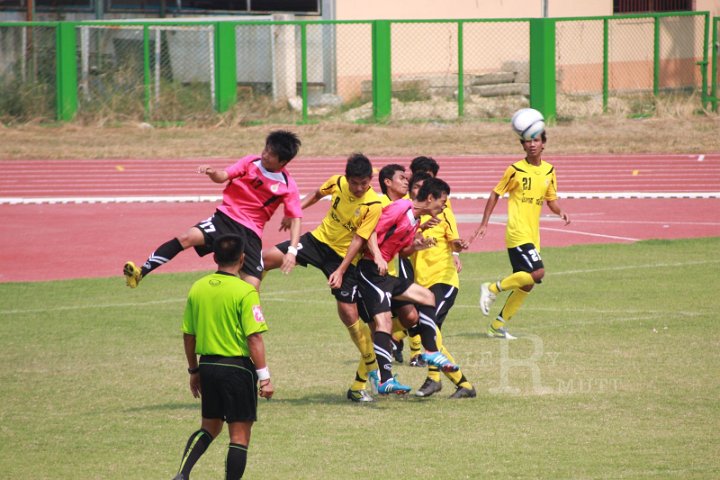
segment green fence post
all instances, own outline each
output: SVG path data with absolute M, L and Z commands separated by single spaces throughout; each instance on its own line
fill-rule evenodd
M 711 18 L 708 11 L 704 16 L 703 52 L 703 57 L 701 61 L 697 62 L 701 69 L 701 78 L 702 90 L 701 94 L 702 108 L 705 109 L 709 100 L 707 71 L 708 61 L 708 51 L 709 29 Z
M 56 32 L 56 102 L 56 115 L 58 120 L 63 121 L 68 121 L 72 120 L 77 112 L 78 106 L 77 48 L 76 32 L 75 31 L 76 24 L 69 22 L 57 23 Z
M 655 15 L 654 24 L 654 50 L 653 73 L 653 94 L 656 99 L 659 95 L 660 75 L 660 16 Z
M 712 110 L 716 113 L 718 110 L 718 98 L 717 94 L 718 78 L 718 62 L 720 59 L 720 43 L 719 32 L 720 18 L 714 18 L 712 40 L 712 54 L 713 56 L 711 72 L 711 98 Z
M 228 22 L 216 22 L 214 26 L 215 30 L 214 61 L 215 59 L 215 81 L 216 103 L 215 107 L 218 112 L 225 112 L 236 103 L 237 97 L 237 70 L 235 24 Z
M 149 31 L 149 27 L 146 23 L 143 27 L 143 68 L 144 90 L 144 121 L 149 122 L 151 115 L 151 101 L 152 81 L 150 63 L 150 50 Z M 155 68 L 160 68 L 160 65 L 156 65 Z
M 609 19 L 605 18 L 603 21 L 603 112 L 607 114 L 607 109 L 609 93 Z
M 392 81 L 391 76 L 391 25 L 390 21 L 384 20 L 375 20 L 372 24 L 372 83 L 373 113 L 376 121 L 382 121 L 390 117 L 391 111 Z
M 530 59 L 529 63 L 530 77 L 530 106 L 542 112 L 548 122 L 552 123 L 556 117 L 556 69 L 555 20 L 551 18 L 535 18 L 530 20 Z
M 308 83 L 307 60 L 307 27 L 305 23 L 301 23 L 300 26 L 301 54 L 301 86 L 302 108 L 302 123 L 308 123 Z
M 464 117 L 464 62 L 463 31 L 464 21 L 458 21 L 458 29 L 457 33 L 458 39 L 458 76 L 457 80 L 458 88 L 458 117 Z

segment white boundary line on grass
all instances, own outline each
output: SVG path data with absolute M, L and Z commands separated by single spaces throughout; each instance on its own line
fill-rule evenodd
M 167 203 L 190 202 L 218 202 L 223 198 L 219 195 L 172 195 L 162 196 L 83 196 L 61 197 L 0 197 L 0 205 L 66 204 L 96 204 L 119 203 Z M 713 199 L 720 198 L 720 192 L 562 192 L 561 199 Z M 452 199 L 464 200 L 487 199 L 489 193 L 452 193 Z

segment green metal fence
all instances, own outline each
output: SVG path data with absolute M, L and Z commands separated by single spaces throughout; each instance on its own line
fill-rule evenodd
M 695 95 L 704 105 L 706 101 L 709 14 L 699 12 L 676 12 L 671 14 L 658 14 L 650 16 L 633 15 L 602 18 L 570 18 L 557 20 L 556 39 L 557 107 L 559 116 L 572 117 L 611 111 L 640 115 L 653 114 L 655 102 L 659 97 L 675 95 Z
M 718 112 L 718 87 L 720 84 L 720 72 L 718 66 L 720 63 L 720 18 L 714 18 L 713 24 L 712 43 L 712 55 L 711 80 L 711 89 L 709 101 L 714 112 Z
M 652 114 L 655 100 L 666 94 L 695 95 L 704 106 L 710 102 L 717 108 L 717 18 L 713 24 L 713 63 L 709 63 L 710 14 L 691 12 L 616 17 L 394 21 L 193 21 L 151 21 L 0 23 L 0 121 L 88 118 L 169 122 L 221 118 L 240 123 L 277 122 L 420 120 L 443 120 L 508 117 L 517 108 L 530 105 L 542 111 L 550 119 L 579 117 L 613 111 L 631 114 Z

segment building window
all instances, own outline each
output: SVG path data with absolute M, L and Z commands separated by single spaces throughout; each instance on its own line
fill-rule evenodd
M 107 11 L 158 12 L 162 9 L 168 12 L 181 13 L 262 13 L 285 12 L 304 14 L 320 14 L 320 0 L 191 0 L 106 0 Z
M 657 12 L 689 11 L 693 11 L 693 0 L 613 0 L 613 13 L 618 14 Z
M 37 11 L 79 11 L 90 10 L 94 5 L 96 0 L 34 0 L 34 9 Z M 24 10 L 28 8 L 28 0 L 0 0 L 0 10 L 7 9 L 22 9 Z

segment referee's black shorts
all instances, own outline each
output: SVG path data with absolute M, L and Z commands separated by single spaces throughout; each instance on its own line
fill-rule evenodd
M 200 359 L 200 377 L 202 392 L 201 399 L 202 417 L 210 419 L 221 419 L 228 423 L 238 422 L 255 421 L 257 417 L 257 376 L 253 362 L 249 357 L 227 357 L 204 355 Z
M 317 268 L 323 272 L 327 279 L 339 267 L 343 260 L 331 247 L 315 238 L 309 231 L 301 236 L 297 249 L 296 263 L 304 267 L 311 265 Z M 335 297 L 338 302 L 347 303 L 356 303 L 357 299 L 357 281 L 355 267 L 351 264 L 343 276 L 342 284 L 339 289 L 331 289 L 331 292 Z M 275 245 L 282 253 L 287 253 L 289 245 L 289 240 Z
M 204 236 L 205 244 L 194 248 L 199 256 L 204 256 L 213 252 L 213 244 L 215 239 L 225 234 L 235 234 L 245 238 L 245 260 L 242 269 L 243 272 L 251 276 L 261 279 L 264 268 L 262 261 L 262 245 L 261 240 L 254 231 L 237 222 L 217 209 L 213 216 L 196 224 L 195 227 L 201 230 Z

